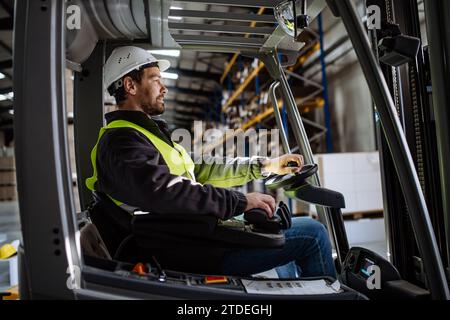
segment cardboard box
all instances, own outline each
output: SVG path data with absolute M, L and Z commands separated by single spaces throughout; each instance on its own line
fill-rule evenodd
M 16 186 L 0 186 L 0 200 L 7 201 L 12 201 L 17 200 L 17 193 Z
M 15 168 L 15 158 L 12 156 L 2 156 L 4 157 L 0 157 L 0 169 L 10 169 Z
M 16 185 L 16 171 L 14 170 L 1 170 L 0 168 L 0 185 Z
M 382 211 L 383 207 L 379 158 L 378 152 L 370 152 L 368 153 L 352 153 L 324 154 L 316 155 L 315 160 L 319 167 L 319 174 L 322 186 L 326 188 L 340 192 L 344 195 L 346 202 L 346 208 L 341 211 L 344 213 L 351 213 L 373 211 Z M 311 206 L 312 212 L 316 212 L 315 207 Z

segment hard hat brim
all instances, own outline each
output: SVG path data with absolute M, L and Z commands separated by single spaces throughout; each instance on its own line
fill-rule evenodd
M 170 66 L 170 62 L 168 60 L 164 60 L 164 59 L 162 60 L 157 60 L 158 66 L 160 70 L 160 72 L 163 72 L 167 70 Z
M 16 248 L 10 244 L 4 244 L 0 249 L 0 260 L 5 260 L 15 255 L 17 252 Z

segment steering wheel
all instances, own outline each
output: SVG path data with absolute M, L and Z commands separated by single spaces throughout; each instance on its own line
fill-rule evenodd
M 291 188 L 295 185 L 301 184 L 306 179 L 316 173 L 318 169 L 318 164 L 311 164 L 309 165 L 304 165 L 299 173 L 295 174 L 279 175 L 275 175 L 270 177 L 266 180 L 265 185 L 268 189 L 274 189 L 283 188 L 287 189 Z

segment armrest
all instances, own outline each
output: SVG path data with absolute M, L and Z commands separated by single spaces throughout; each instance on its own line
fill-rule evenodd
M 345 200 L 343 195 L 339 192 L 320 187 L 316 187 L 308 183 L 302 185 L 291 190 L 284 191 L 287 197 L 296 199 L 304 201 L 313 204 L 340 209 L 345 208 Z
M 148 214 L 142 215 L 134 216 L 131 223 L 132 225 L 133 233 L 138 234 L 148 234 L 148 231 L 155 230 L 153 231 L 160 232 L 181 235 L 185 235 L 189 236 L 194 235 L 209 235 L 213 233 L 217 225 L 218 221 L 216 217 L 208 215 L 193 215 L 171 214 L 157 215 L 159 214 Z

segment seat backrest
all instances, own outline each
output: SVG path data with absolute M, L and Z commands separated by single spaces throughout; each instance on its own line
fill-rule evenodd
M 225 222 L 218 223 L 218 219 L 212 215 L 158 214 L 132 215 L 114 204 L 108 197 L 100 194 L 96 202 L 92 204 L 89 210 L 90 218 L 97 228 L 109 252 L 114 259 L 127 262 L 148 261 L 154 256 L 167 268 L 178 270 L 184 269 L 194 272 L 204 271 L 217 272 L 224 254 L 231 249 L 242 248 L 279 248 L 283 246 L 285 241 L 284 234 L 269 234 L 254 232 L 241 221 L 238 226 L 233 223 L 229 225 Z
M 90 206 L 88 210 L 89 212 L 89 216 L 92 222 L 96 227 L 105 245 L 112 257 L 114 257 L 117 250 L 121 244 L 131 233 L 131 215 L 116 205 L 105 195 L 100 193 L 95 193 L 95 201 Z
M 96 227 L 94 224 L 87 222 L 81 227 L 80 232 L 80 241 L 82 250 L 84 255 L 92 256 L 93 257 L 111 260 L 111 256 Z

